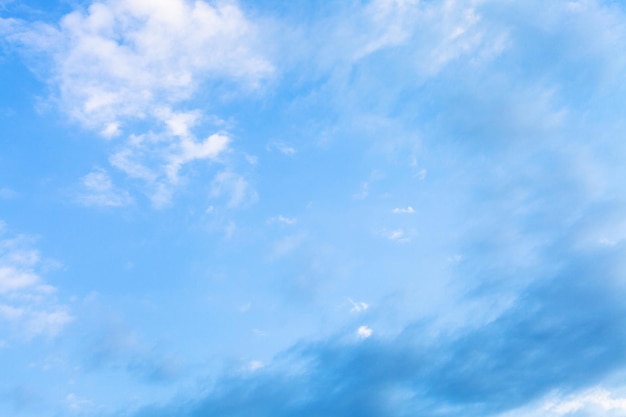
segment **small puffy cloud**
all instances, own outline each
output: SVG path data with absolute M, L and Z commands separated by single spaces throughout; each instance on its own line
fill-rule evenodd
M 105 170 L 98 168 L 83 177 L 81 181 L 84 189 L 83 193 L 79 196 L 79 201 L 83 204 L 87 206 L 116 207 L 125 206 L 132 203 L 132 199 L 128 193 L 115 187 L 109 175 Z
M 373 330 L 367 326 L 363 325 L 358 328 L 356 332 L 357 336 L 362 339 L 366 339 L 372 336 L 373 332 Z
M 248 363 L 246 369 L 249 371 L 253 372 L 265 367 L 265 364 L 261 361 L 257 360 L 253 360 Z
M 405 208 L 394 208 L 392 211 L 392 213 L 397 214 L 414 214 L 415 212 L 414 208 L 411 206 L 409 206 Z

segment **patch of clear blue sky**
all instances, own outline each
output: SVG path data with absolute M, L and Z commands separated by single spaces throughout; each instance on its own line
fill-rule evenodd
M 204 118 L 190 130 L 198 141 L 219 130 L 231 137 L 230 148 L 216 161 L 198 160 L 184 165 L 169 204 L 157 208 L 150 202 L 151 185 L 116 168 L 111 156 L 128 146 L 128 136 L 164 132 L 163 123 L 149 116 L 122 118 L 123 135 L 109 140 L 71 115 L 72 103 L 60 95 L 59 60 L 10 37 L 20 30 L 36 33 L 35 21 L 55 25 L 72 10 L 86 11 L 91 2 L 2 2 L 0 17 L 21 19 L 26 30 L 2 26 L 0 73 L 0 218 L 4 223 L 0 267 L 19 265 L 56 289 L 52 296 L 25 289 L 0 292 L 0 368 L 7 377 L 0 380 L 0 415 L 261 416 L 487 416 L 509 411 L 529 415 L 554 412 L 540 408 L 555 392 L 564 397 L 600 387 L 617 397 L 623 384 L 626 340 L 624 318 L 624 175 L 623 112 L 626 34 L 623 4 L 609 1 L 544 2 L 314 2 L 247 1 L 237 4 L 263 40 L 257 51 L 275 70 L 252 91 L 236 78 L 197 75 L 197 89 L 189 99 L 169 105 L 175 111 L 199 111 Z M 85 204 L 85 175 L 105 172 L 116 193 L 130 198 L 118 207 Z M 46 327 L 28 330 L 33 322 L 62 307 L 74 318 L 51 335 Z M 40 262 L 18 261 L 14 241 L 21 235 L 22 247 L 39 251 Z M 154 170 L 162 163 L 156 158 L 141 160 Z M 372 336 L 358 337 L 359 326 L 371 328 Z M 0 276 L 0 289 L 18 274 Z M 576 411 L 594 417 L 593 404 Z M 219 174 L 228 179 L 217 196 Z M 354 303 L 366 302 L 370 308 L 358 312 Z

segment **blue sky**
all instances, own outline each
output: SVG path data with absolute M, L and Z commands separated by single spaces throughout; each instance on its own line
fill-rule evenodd
M 588 417 L 625 415 L 626 407 L 626 131 L 626 7 L 619 1 L 372 0 L 333 2 L 292 1 L 82 0 L 0 1 L 0 416 L 265 416 Z

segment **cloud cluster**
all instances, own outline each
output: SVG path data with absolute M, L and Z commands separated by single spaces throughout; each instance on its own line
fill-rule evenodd
M 239 80 L 249 87 L 254 87 L 272 72 L 272 65 L 256 52 L 257 30 L 236 5 L 224 3 L 215 6 L 203 1 L 192 2 L 181 0 L 159 2 L 106 0 L 92 3 L 85 11 L 75 11 L 66 16 L 56 25 L 28 25 L 23 22 L 6 20 L 3 24 L 8 39 L 50 55 L 53 79 L 59 91 L 61 103 L 71 115 L 86 125 L 101 131 L 104 136 L 114 136 L 120 133 L 124 120 L 157 117 L 157 107 L 170 106 L 190 98 L 205 79 Z
M 62 109 L 74 119 L 106 138 L 128 135 L 124 142 L 113 146 L 110 162 L 115 167 L 144 184 L 144 190 L 156 206 L 166 205 L 178 183 L 178 178 L 182 167 L 194 161 L 203 160 L 213 161 L 228 148 L 228 135 L 219 132 L 207 135 L 205 139 L 196 138 L 196 124 L 207 121 L 206 102 L 197 110 L 187 110 L 198 105 L 192 101 L 200 88 L 218 82 L 229 83 L 231 89 L 249 91 L 258 88 L 274 71 L 272 64 L 259 53 L 261 42 L 257 27 L 232 3 L 211 4 L 201 1 L 174 0 L 161 2 L 107 0 L 93 3 L 84 10 L 77 10 L 65 16 L 57 25 L 28 23 L 14 19 L 0 19 L 0 31 L 7 40 L 49 60 L 50 70 L 42 75 L 49 81 Z M 114 194 L 106 182 L 94 183 L 95 176 L 104 174 L 93 173 L 84 178 L 85 185 L 93 190 L 81 198 L 86 204 L 121 206 L 129 201 L 122 193 Z
M 40 271 L 46 268 L 46 261 L 42 260 L 40 254 L 33 246 L 33 239 L 25 235 L 8 236 L 4 230 L 4 225 L 0 223 L 0 329 L 4 329 L 10 337 L 29 338 L 41 335 L 48 336 L 56 336 L 73 318 L 67 306 L 60 304 L 55 296 L 56 288 L 46 283 L 42 277 Z

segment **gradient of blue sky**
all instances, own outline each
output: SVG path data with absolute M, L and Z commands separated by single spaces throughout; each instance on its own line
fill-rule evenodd
M 575 417 L 618 416 L 626 414 L 626 117 L 626 7 L 621 1 L 382 0 L 329 2 L 289 1 L 5 0 L 0 6 L 0 416 L 306 416 Z

